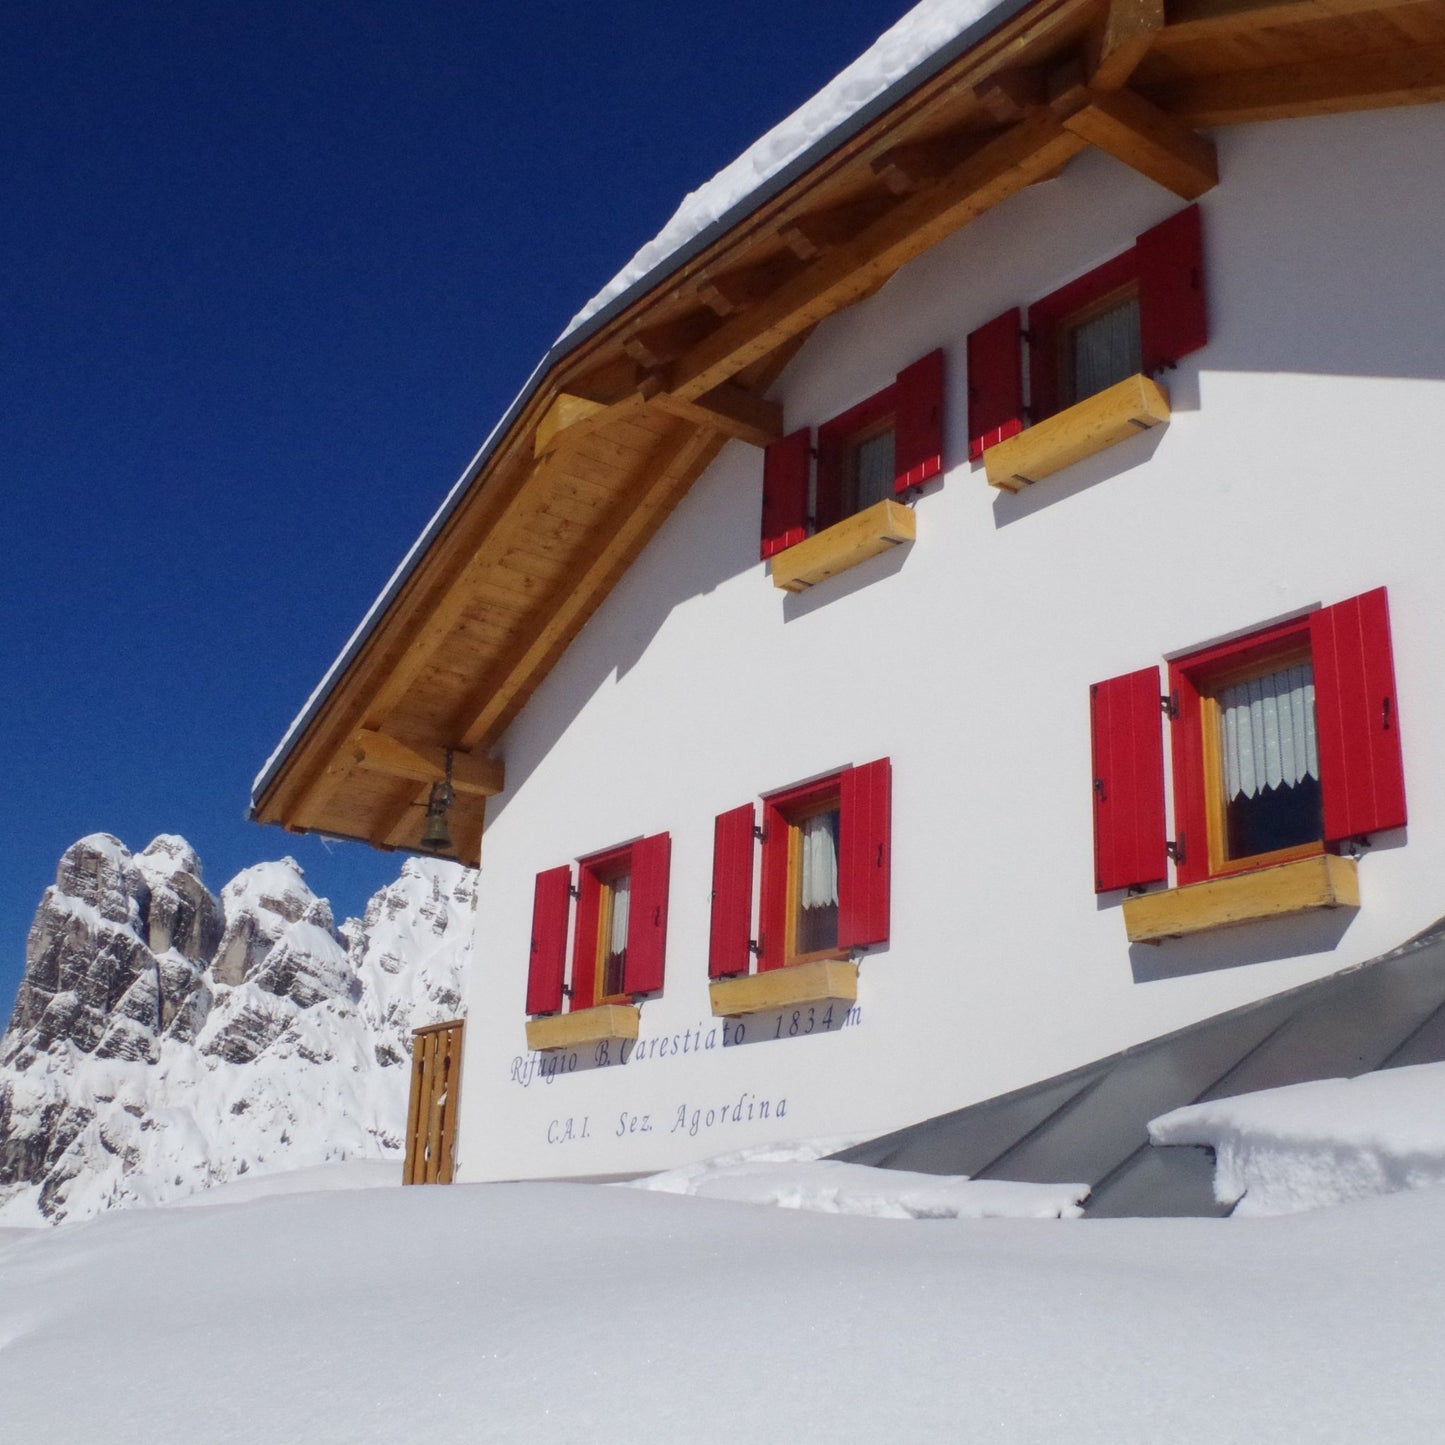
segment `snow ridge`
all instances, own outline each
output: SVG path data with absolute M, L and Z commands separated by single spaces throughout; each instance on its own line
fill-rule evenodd
M 135 856 L 112 836 L 96 833 L 67 848 L 29 933 L 25 974 L 9 1028 L 0 1039 L 0 1225 L 83 1219 L 106 1209 L 169 1200 L 237 1177 L 354 1159 L 397 1158 L 402 1150 L 411 1028 L 458 1015 L 475 900 L 475 874 L 453 862 L 409 858 L 395 881 L 371 898 L 363 918 L 335 926 L 329 903 L 312 893 L 297 862 L 287 858 L 246 869 L 214 896 L 202 882 L 200 860 L 185 839 L 164 834 Z

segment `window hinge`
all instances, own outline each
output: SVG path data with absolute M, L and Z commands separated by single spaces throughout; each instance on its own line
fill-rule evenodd
M 1176 720 L 1179 715 L 1179 691 L 1175 690 L 1160 697 L 1161 711 L 1172 720 Z
M 755 824 L 753 827 L 753 836 L 759 842 L 764 842 L 766 841 L 764 828 L 760 825 Z
M 569 898 L 576 900 L 580 898 L 580 889 L 575 885 L 569 884 L 568 891 Z
M 570 1000 L 572 996 L 572 988 L 570 984 L 563 984 L 561 991 L 563 996 Z
M 762 954 L 762 939 L 749 939 L 748 949 L 750 953 L 760 958 Z
M 1185 841 L 1182 835 L 1179 839 L 1166 841 L 1166 855 L 1173 860 L 1176 865 L 1182 865 L 1185 861 Z

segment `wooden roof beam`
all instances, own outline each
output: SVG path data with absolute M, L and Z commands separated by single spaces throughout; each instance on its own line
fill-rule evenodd
M 872 160 L 871 169 L 890 193 L 897 196 L 909 195 L 933 183 L 978 147 L 980 136 L 975 132 L 955 132 L 925 141 L 905 143 L 891 148 Z
M 1062 128 L 1050 113 L 1028 118 L 984 146 L 926 190 L 893 204 L 876 221 L 817 261 L 743 315 L 730 319 L 673 366 L 673 393 L 695 399 L 803 330 L 859 299 L 904 265 L 953 232 L 1078 154 L 1088 143 Z
M 534 438 L 534 455 L 540 458 L 552 450 L 559 435 L 584 422 L 593 420 L 606 410 L 606 404 L 584 396 L 562 391 L 555 396 L 537 426 Z
M 999 126 L 1014 124 L 1041 111 L 1047 104 L 1047 72 L 1044 67 L 1036 66 L 999 71 L 975 88 L 974 96 L 981 109 Z
M 886 196 L 870 195 L 847 203 L 797 217 L 780 228 L 779 237 L 800 261 L 812 261 L 839 246 L 851 241 L 889 209 L 890 201 Z
M 1201 77 L 1172 82 L 1167 91 L 1169 107 L 1176 119 L 1200 126 L 1333 114 L 1357 110 L 1445 101 L 1445 44 L 1366 52 L 1231 75 Z
M 624 337 L 622 345 L 628 356 L 646 368 L 664 367 L 703 339 L 718 323 L 718 317 L 709 310 L 695 310 L 675 319 L 652 326 L 640 327 Z
M 1161 49 L 1175 44 L 1220 38 L 1242 38 L 1257 30 L 1280 28 L 1333 17 L 1365 14 L 1399 8 L 1429 0 L 1166 0 L 1166 28 L 1157 39 Z
M 1165 23 L 1165 0 L 1110 0 L 1102 27 L 1089 42 L 1087 64 L 1090 85 L 1095 91 L 1108 92 L 1121 90 L 1155 42 Z
M 353 760 L 362 769 L 428 785 L 445 780 L 447 772 L 447 750 L 431 745 L 408 742 L 378 730 L 361 728 L 352 736 L 351 749 Z M 499 761 L 465 751 L 453 750 L 451 758 L 452 784 L 456 792 L 490 797 L 503 791 L 505 784 L 504 765 Z
M 451 731 L 473 751 L 490 746 L 524 702 L 554 656 L 569 643 L 686 488 L 716 452 L 720 442 L 714 433 L 680 426 L 653 449 L 639 483 L 640 494 L 634 504 L 616 509 L 586 554 L 538 612 L 525 637 L 505 655 L 454 712 Z
M 757 265 L 738 269 L 711 277 L 701 283 L 698 289 L 698 298 L 720 317 L 727 317 L 756 303 L 797 272 L 799 268 L 798 258 L 790 252 L 785 252 Z
M 1186 200 L 1195 200 L 1218 184 L 1218 165 L 1214 144 L 1133 92 L 1125 90 L 1110 94 L 1080 90 L 1073 99 L 1083 103 L 1062 121 L 1066 129 Z
M 687 400 L 662 389 L 654 396 L 654 404 L 673 415 L 758 447 L 765 447 L 780 439 L 784 432 L 782 405 L 763 398 L 733 382 L 725 382 L 697 399 Z

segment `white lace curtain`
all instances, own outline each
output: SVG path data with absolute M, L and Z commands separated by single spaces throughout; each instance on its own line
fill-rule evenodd
M 611 883 L 611 909 L 609 933 L 607 948 L 609 955 L 620 955 L 626 949 L 628 936 L 628 925 L 630 909 L 630 875 L 625 875 Z
M 805 909 L 835 906 L 838 899 L 837 813 L 830 812 L 809 818 L 802 823 L 801 906 Z
M 1297 785 L 1305 776 L 1319 777 L 1313 674 L 1311 664 L 1305 663 L 1226 688 L 1218 694 L 1227 799 L 1255 796 L 1265 788 Z
M 1141 366 L 1138 299 L 1133 297 L 1077 325 L 1072 332 L 1074 360 L 1074 400 L 1082 400 L 1138 372 Z
M 857 509 L 861 510 L 894 495 L 895 469 L 895 432 L 890 429 L 858 444 L 855 451 Z

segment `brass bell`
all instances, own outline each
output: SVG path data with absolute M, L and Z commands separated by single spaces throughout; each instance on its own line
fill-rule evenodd
M 452 847 L 447 818 L 447 813 L 452 801 L 452 790 L 448 783 L 439 781 L 433 784 L 430 791 L 420 843 L 422 848 L 434 852 L 449 851 Z

